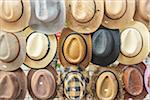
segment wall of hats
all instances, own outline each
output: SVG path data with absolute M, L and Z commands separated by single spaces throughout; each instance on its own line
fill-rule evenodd
M 76 100 L 129 100 L 127 99 L 136 100 L 144 100 L 142 99 L 150 100 L 149 93 L 150 95 L 150 58 L 148 57 L 150 50 L 150 0 L 0 0 L 0 100 Z

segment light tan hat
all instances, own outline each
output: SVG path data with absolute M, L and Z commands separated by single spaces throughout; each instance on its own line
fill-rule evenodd
M 134 18 L 136 20 L 141 22 L 145 24 L 149 30 L 150 32 L 150 0 L 136 0 L 136 12 Z
M 66 0 L 67 19 L 67 26 L 74 31 L 78 32 L 79 33 L 91 33 L 97 30 L 101 24 L 103 18 L 104 10 L 104 0 Z
M 57 48 L 57 40 L 55 35 L 49 35 L 49 36 L 45 34 L 31 30 L 32 29 L 28 28 L 22 33 L 25 35 L 27 44 L 26 49 L 27 50 L 26 57 L 24 64 L 28 66 L 29 67 L 37 69 L 39 68 L 43 68 L 50 64 L 53 60 L 56 54 Z
M 16 32 L 21 31 L 26 27 L 28 26 L 30 18 L 31 13 L 30 12 L 31 8 L 30 10 L 30 0 L 0 0 L 0 13 L 1 11 L 0 16 L 0 30 L 2 30 L 8 32 Z
M 19 68 L 23 63 L 25 59 L 26 55 L 26 43 L 25 39 L 21 33 L 10 33 L 2 31 L 0 31 L 0 70 L 7 71 L 13 71 Z
M 121 26 L 121 52 L 119 56 L 118 60 L 121 64 L 130 65 L 139 63 L 145 59 L 148 55 L 150 50 L 150 35 L 148 30 L 146 26 L 143 24 L 139 22 L 134 21 L 132 22 L 127 23 L 123 26 Z
M 104 18 L 102 24 L 104 26 L 111 29 L 117 29 L 121 27 L 119 26 L 121 26 L 132 20 L 133 20 L 133 19 L 135 12 L 135 0 L 104 0 L 105 10 Z

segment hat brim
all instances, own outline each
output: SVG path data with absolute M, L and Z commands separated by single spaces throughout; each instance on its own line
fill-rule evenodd
M 127 23 L 128 22 L 132 21 L 135 13 L 135 0 L 126 0 L 127 6 L 126 12 L 124 14 L 121 18 L 116 19 L 112 19 L 108 17 L 108 16 L 104 14 L 104 16 L 102 24 L 104 26 L 111 29 L 116 29 L 121 28 L 119 27 Z
M 71 32 L 74 32 L 68 28 L 65 28 L 62 32 L 59 42 L 58 51 L 59 55 L 59 59 L 64 68 L 69 67 L 67 66 L 71 66 L 74 64 L 69 63 L 65 58 L 63 54 L 63 49 L 62 51 L 63 47 L 63 44 L 67 36 L 71 34 Z M 91 36 L 92 35 L 80 35 L 84 37 L 82 38 L 84 38 L 87 45 L 87 53 L 83 61 L 78 64 L 75 65 L 79 65 L 81 68 L 85 69 L 88 65 L 91 60 L 92 51 Z
M 67 21 L 67 26 L 71 29 L 79 33 L 81 33 L 88 34 L 93 32 L 97 30 L 101 24 L 103 18 L 104 12 L 104 1 L 102 0 L 92 0 L 95 2 L 95 6 L 96 8 L 94 17 L 88 22 L 84 23 L 79 23 L 81 22 L 76 21 L 72 15 L 70 8 L 70 4 L 71 0 L 66 0 L 66 6 L 67 18 L 66 23 Z
M 150 70 L 150 68 L 148 67 L 147 67 L 144 74 L 144 83 L 147 91 L 150 95 L 150 89 L 148 85 L 149 83 Z
M 120 30 L 123 31 L 128 28 L 133 28 L 139 31 L 141 35 L 143 41 L 142 45 L 143 43 L 143 45 L 140 52 L 139 53 L 139 54 L 133 57 L 128 57 L 124 55 L 121 53 L 120 54 L 118 58 L 118 61 L 122 64 L 130 65 L 135 64 L 137 64 L 141 62 L 148 56 L 150 49 L 150 35 L 148 30 L 146 26 L 143 24 L 139 22 L 134 21 L 132 22 L 126 23 L 123 27 L 122 25 Z
M 25 65 L 31 68 L 33 68 L 37 69 L 47 67 L 53 60 L 56 55 L 57 49 L 57 40 L 55 35 L 48 35 L 48 37 L 50 41 L 50 49 L 46 56 L 42 59 L 37 61 L 32 59 L 27 56 L 26 57 L 25 61 L 24 62 Z M 28 28 L 23 32 L 24 36 L 25 34 L 26 40 L 28 36 L 34 32 L 34 31 L 29 28 Z
M 17 32 L 21 31 L 26 27 L 29 25 L 29 23 L 28 25 L 30 18 L 31 14 L 30 10 L 31 12 L 30 4 L 30 0 L 21 0 L 23 4 L 24 9 L 23 7 L 23 13 L 21 17 L 18 21 L 14 22 L 10 22 L 3 20 L 0 18 L 0 29 L 7 32 Z M 17 11 L 17 8 L 16 9 Z
M 15 33 L 15 37 L 16 35 L 18 39 L 20 44 L 20 49 L 19 53 L 17 57 L 14 61 L 8 63 L 1 61 L 0 62 L 0 70 L 7 71 L 13 71 L 18 69 L 23 63 L 25 59 L 26 55 L 26 41 L 24 37 L 21 33 Z

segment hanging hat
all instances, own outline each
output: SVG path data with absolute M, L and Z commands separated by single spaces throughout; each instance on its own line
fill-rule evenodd
M 135 65 L 127 65 L 119 64 L 117 67 L 122 70 L 123 74 L 123 77 L 122 77 L 124 84 L 125 95 L 125 99 L 129 99 L 130 98 L 135 100 L 138 99 L 143 100 L 147 94 L 144 84 L 144 74 L 146 67 L 146 66 L 143 62 Z
M 91 59 L 92 48 L 91 41 L 91 35 L 85 35 L 74 32 L 68 28 L 65 28 L 62 32 L 59 43 L 59 57 L 60 61 L 63 66 L 63 67 L 67 68 L 65 67 L 73 65 L 78 65 L 83 68 L 87 67 Z
M 144 74 L 144 81 L 147 92 L 150 94 L 150 67 L 148 65 L 147 67 Z
M 104 10 L 104 0 L 87 0 L 89 1 L 81 0 L 66 0 L 67 19 L 66 22 L 67 20 L 67 26 L 74 31 L 78 32 L 79 33 L 84 33 L 86 34 L 91 33 L 97 30 L 101 24 L 103 18 Z
M 2 31 L 0 31 L 0 70 L 7 71 L 13 71 L 19 68 L 23 63 L 25 59 L 26 53 L 26 43 L 25 39 L 22 35 L 21 33 L 10 33 Z
M 64 95 L 65 95 L 67 99 L 72 100 L 83 100 L 81 99 L 85 98 L 86 90 L 86 84 L 87 84 L 89 80 L 88 79 L 88 73 L 86 71 L 82 71 L 79 66 L 68 66 L 65 70 L 65 71 L 61 76 L 62 83 L 63 85 L 63 89 Z
M 49 34 L 56 34 L 56 32 L 58 32 L 62 30 L 64 26 L 66 17 L 65 2 L 64 0 L 32 0 L 30 1 L 31 3 L 31 14 L 30 23 L 29 23 L 32 29 L 38 31 L 42 33 Z
M 21 31 L 26 27 L 28 26 L 30 18 L 30 0 L 1 0 L 0 3 L 0 29 L 7 32 L 16 32 Z
M 28 66 L 29 67 L 37 69 L 39 68 L 43 68 L 45 67 L 52 62 L 56 54 L 57 48 L 57 40 L 55 35 L 47 35 L 40 32 L 34 31 L 29 28 L 27 28 L 23 33 L 26 37 L 27 46 L 26 47 L 27 52 L 26 55 L 27 55 L 24 64 Z
M 25 74 L 22 69 L 18 69 L 18 70 L 11 72 L 0 71 L 0 99 L 3 100 L 8 100 L 12 99 L 19 100 L 23 100 L 25 98 L 27 90 L 27 80 Z
M 121 26 L 132 20 L 133 20 L 133 19 L 135 12 L 135 0 L 104 0 L 105 4 L 105 12 L 102 24 L 104 26 L 111 29 L 117 29 L 121 27 L 119 26 Z
M 141 22 L 145 24 L 149 30 L 150 32 L 150 0 L 136 0 L 136 12 L 134 18 L 136 20 Z
M 102 66 L 106 66 L 110 64 L 111 64 L 116 61 L 119 55 L 120 51 L 120 33 L 118 29 L 114 30 L 109 29 L 105 28 L 101 28 L 98 30 L 94 33 L 93 32 L 92 41 L 92 49 L 93 47 L 92 54 L 92 61 L 90 61 L 94 64 Z
M 28 81 L 28 89 L 29 93 L 33 99 L 33 100 L 37 100 L 46 99 L 44 100 L 48 99 L 52 99 L 55 98 L 56 94 L 57 82 L 57 73 L 55 69 L 51 66 L 49 66 L 45 69 L 38 69 L 40 70 L 31 69 L 28 73 L 27 77 Z
M 128 65 L 136 64 L 141 62 L 142 61 L 148 56 L 150 49 L 150 35 L 148 30 L 145 25 L 139 22 L 129 22 L 131 23 L 127 23 L 123 26 L 121 26 L 121 51 L 118 61 L 123 64 Z
M 93 99 L 91 100 L 108 100 L 123 99 L 123 85 L 122 87 L 123 83 L 121 77 L 121 72 L 119 72 L 119 70 L 113 68 L 109 68 L 101 67 L 98 66 L 97 70 L 94 73 L 90 81 L 90 82 L 87 87 L 88 87 L 88 91 L 89 91 Z

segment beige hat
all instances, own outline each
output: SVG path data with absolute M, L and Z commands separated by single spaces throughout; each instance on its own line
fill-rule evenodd
M 134 18 L 136 20 L 141 22 L 145 24 L 149 30 L 150 32 L 150 0 L 136 0 L 136 12 Z
M 133 20 L 133 19 L 135 12 L 135 0 L 104 0 L 105 4 L 105 11 L 104 18 L 102 24 L 104 26 L 111 29 L 117 29 L 121 27 L 119 26 L 121 26 L 132 20 Z
M 66 0 L 67 19 L 67 26 L 74 31 L 78 32 L 79 33 L 91 33 L 97 30 L 101 24 L 103 18 L 104 10 L 104 0 Z
M 0 29 L 4 31 L 11 32 L 17 32 L 22 30 L 26 27 L 28 26 L 30 18 L 30 0 L 1 0 L 0 3 Z
M 23 63 L 25 59 L 26 53 L 26 43 L 25 39 L 22 35 L 21 33 L 15 33 L 15 34 L 2 31 L 0 31 L 0 70 L 7 71 L 13 71 L 19 68 Z
M 57 40 L 55 35 L 49 35 L 49 36 L 45 34 L 31 30 L 30 28 L 27 28 L 23 33 L 26 37 L 27 46 L 26 47 L 27 52 L 26 55 L 27 55 L 24 63 L 26 65 L 29 67 L 38 69 L 39 68 L 43 68 L 45 67 L 52 62 L 56 54 L 57 48 Z
M 148 30 L 146 26 L 143 24 L 139 22 L 133 21 L 135 22 L 131 22 L 127 23 L 123 26 L 121 26 L 121 52 L 119 56 L 118 60 L 121 64 L 130 65 L 139 63 L 145 59 L 148 55 L 150 50 L 150 35 Z

